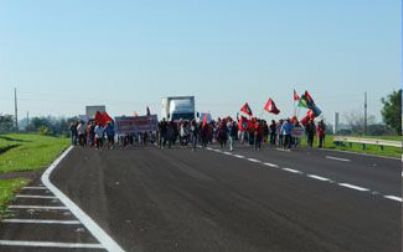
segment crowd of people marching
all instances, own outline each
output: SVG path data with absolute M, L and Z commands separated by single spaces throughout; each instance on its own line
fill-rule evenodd
M 123 146 L 128 146 L 137 143 L 144 145 L 150 144 L 157 144 L 162 149 L 167 147 L 170 148 L 174 145 L 178 145 L 183 147 L 189 146 L 194 150 L 199 145 L 205 147 L 210 144 L 217 143 L 223 148 L 226 147 L 233 152 L 235 142 L 245 145 L 249 145 L 256 150 L 260 150 L 264 144 L 281 147 L 285 149 L 296 148 L 300 143 L 302 137 L 306 137 L 308 146 L 313 147 L 315 135 L 319 140 L 318 148 L 323 147 L 326 130 L 326 126 L 322 119 L 317 125 L 312 119 L 306 122 L 304 126 L 295 118 L 283 119 L 277 121 L 273 120 L 269 123 L 265 120 L 253 117 L 249 120 L 244 117 L 240 117 L 235 120 L 229 117 L 209 121 L 205 120 L 198 121 L 194 120 L 167 121 L 163 119 L 159 122 L 157 132 L 140 132 L 136 134 L 124 135 L 116 135 L 113 121 L 110 121 L 104 125 L 91 121 L 87 123 L 80 121 L 73 123 L 71 127 L 72 144 L 76 145 L 93 147 L 113 149 L 116 141 Z
M 71 140 L 73 145 L 79 145 L 83 147 L 87 146 L 99 148 L 103 148 L 105 143 L 108 148 L 113 149 L 115 142 L 115 131 L 113 121 L 108 122 L 106 125 L 103 125 L 94 121 L 90 121 L 86 123 L 83 121 L 77 121 L 72 123 L 70 127 L 71 135 Z
M 317 125 L 312 119 L 308 121 L 305 127 L 295 118 L 280 120 L 278 121 L 272 120 L 270 124 L 266 121 L 258 118 L 253 118 L 249 120 L 243 117 L 233 120 L 231 117 L 223 118 L 219 118 L 215 121 L 206 122 L 205 120 L 200 122 L 181 120 L 177 122 L 168 122 L 163 119 L 158 125 L 159 139 L 158 143 L 160 148 L 170 147 L 178 142 L 182 146 L 190 145 L 194 150 L 199 143 L 203 147 L 216 142 L 223 148 L 227 146 L 231 152 L 234 148 L 234 143 L 247 144 L 251 146 L 256 150 L 260 150 L 263 144 L 268 144 L 272 146 L 278 146 L 289 149 L 298 146 L 304 134 L 307 139 L 308 146 L 313 147 L 315 135 L 319 140 L 319 148 L 323 147 L 326 130 L 326 126 L 322 119 Z M 301 136 L 296 136 L 293 132 L 301 132 Z

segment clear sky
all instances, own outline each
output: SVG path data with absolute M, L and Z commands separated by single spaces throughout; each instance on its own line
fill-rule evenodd
M 29 111 L 31 115 L 72 115 L 83 114 L 85 105 L 106 104 L 109 112 L 113 115 L 144 113 L 147 104 L 154 111 L 160 112 L 161 97 L 175 95 L 196 95 L 197 111 L 210 111 L 216 116 L 227 114 L 234 115 L 245 101 L 249 102 L 253 110 L 260 114 L 268 97 L 272 97 L 282 112 L 281 116 L 288 116 L 293 112 L 292 92 L 295 87 L 299 93 L 308 89 L 328 120 L 333 122 L 334 112 L 362 111 L 364 91 L 368 92 L 368 112 L 380 119 L 381 97 L 400 87 L 401 27 L 401 0 L 263 0 L 259 1 L 230 0 L 226 1 L 208 0 L 199 1 L 187 0 L 120 1 L 80 0 L 57 1 L 31 0 L 0 0 L 0 113 L 13 113 L 13 88 L 17 87 L 19 94 L 19 105 L 20 117 Z

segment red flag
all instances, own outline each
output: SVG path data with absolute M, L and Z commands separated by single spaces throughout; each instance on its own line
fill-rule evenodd
M 300 122 L 301 122 L 302 125 L 306 126 L 309 120 L 313 120 L 315 117 L 314 112 L 312 110 L 308 110 L 304 118 L 302 118 Z
M 295 89 L 294 88 L 293 97 L 294 101 L 296 101 L 300 100 L 300 97 L 297 93 Z
M 270 97 L 269 99 L 266 104 L 265 103 L 264 110 L 265 110 L 270 113 L 276 114 L 276 115 L 280 113 L 280 111 L 276 106 L 274 102 Z
M 205 127 L 206 126 L 208 122 L 206 121 L 208 120 L 207 117 L 208 114 L 206 114 L 208 113 L 204 114 L 202 121 L 202 127 Z
M 95 117 L 95 121 L 96 123 L 102 125 L 100 126 L 105 126 L 108 122 L 112 122 L 114 120 L 105 112 L 101 112 L 97 111 Z
M 250 116 L 254 115 L 253 114 L 247 102 L 241 107 L 240 111 Z

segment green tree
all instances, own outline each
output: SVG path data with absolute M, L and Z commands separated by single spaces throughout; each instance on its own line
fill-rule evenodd
M 397 90 L 399 91 L 394 91 L 389 95 L 386 98 L 382 98 L 381 100 L 383 104 L 383 108 L 381 112 L 383 119 L 384 122 L 389 126 L 395 130 L 400 137 L 402 134 L 402 123 L 401 119 L 402 107 L 402 89 Z

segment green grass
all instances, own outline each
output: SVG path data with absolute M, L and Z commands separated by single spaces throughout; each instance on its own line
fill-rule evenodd
M 13 199 L 14 195 L 14 193 L 24 186 L 29 182 L 28 179 L 20 178 L 16 178 L 18 179 L 14 179 L 0 180 L 0 219 L 8 214 L 7 213 L 6 207 L 8 202 Z
M 338 145 L 338 146 L 333 143 L 333 136 L 328 135 L 325 139 L 325 148 L 329 149 L 345 151 L 349 151 L 353 152 L 370 154 L 380 156 L 393 157 L 400 158 L 402 154 L 402 149 L 395 147 L 389 147 L 385 146 L 383 150 L 379 146 L 373 145 L 367 145 L 364 151 L 361 144 L 354 144 L 350 147 L 349 143 L 345 143 L 342 145 Z M 364 137 L 367 138 L 379 138 L 387 140 L 394 140 L 398 141 L 402 138 L 398 136 L 386 136 L 376 137 L 370 136 L 372 137 Z M 302 137 L 301 145 L 306 147 L 306 139 Z M 318 144 L 318 140 L 315 136 L 315 141 L 314 146 L 316 147 Z
M 64 138 L 44 136 L 33 134 L 5 134 L 0 136 L 0 148 L 5 146 L 16 145 L 17 146 L 1 154 L 0 155 L 0 173 L 23 171 L 33 171 L 47 167 L 70 143 L 69 138 Z

